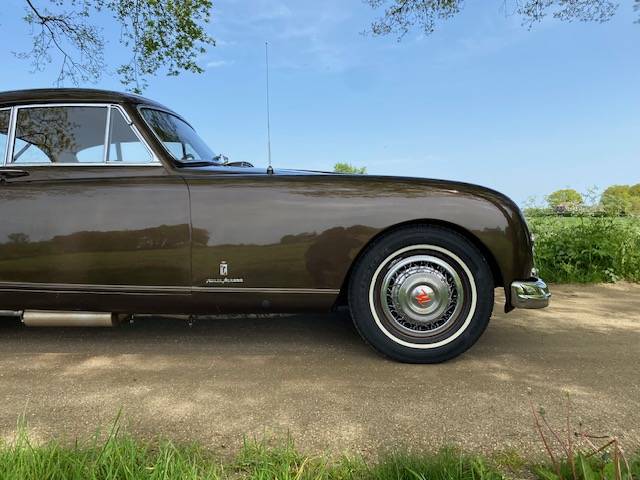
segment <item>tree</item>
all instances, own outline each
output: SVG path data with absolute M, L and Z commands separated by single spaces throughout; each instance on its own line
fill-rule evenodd
M 617 215 L 627 215 L 631 213 L 632 205 L 632 200 L 630 192 L 630 187 L 627 185 L 614 185 L 607 188 L 603 193 L 601 197 L 601 206 L 608 212 Z
M 101 31 L 91 20 L 102 12 L 109 12 L 121 30 L 119 43 L 131 53 L 126 61 L 115 69 L 123 85 L 135 92 L 140 92 L 146 87 L 148 78 L 163 70 L 169 75 L 177 75 L 183 72 L 202 73 L 203 69 L 198 63 L 198 59 L 214 41 L 205 31 L 205 26 L 210 20 L 212 0 L 38 0 L 25 0 L 26 15 L 22 18 L 31 29 L 32 47 L 30 51 L 16 53 L 18 57 L 30 61 L 34 71 L 41 71 L 54 61 L 59 62 L 59 70 L 56 83 L 60 86 L 68 81 L 75 85 L 86 82 L 96 83 L 107 69 L 104 57 L 106 43 Z
M 629 193 L 632 197 L 636 197 L 640 198 L 640 183 L 639 183 L 629 187 Z
M 344 162 L 345 163 L 336 163 L 334 167 L 334 172 L 338 173 L 353 174 L 366 174 L 366 167 L 355 167 L 348 163 Z
M 438 23 L 453 17 L 462 11 L 466 0 L 363 0 L 374 9 L 383 11 L 382 15 L 371 24 L 370 31 L 375 35 L 395 35 L 400 39 L 415 27 L 419 29 L 426 34 L 431 34 L 435 29 Z M 549 15 L 562 21 L 606 22 L 617 12 L 618 4 L 612 0 L 497 0 L 496 5 L 502 4 L 505 12 L 515 14 L 521 17 L 522 24 L 529 28 Z M 640 0 L 633 0 L 635 10 L 640 12 Z
M 12 233 L 8 235 L 8 239 L 10 243 L 17 244 L 21 244 L 23 245 L 28 243 L 29 241 L 29 237 L 27 234 L 23 233 Z
M 584 203 L 582 195 L 574 189 L 562 189 L 549 194 L 546 199 L 550 207 L 556 210 L 561 209 L 576 208 L 574 207 L 580 206 Z
M 630 186 L 629 190 L 631 207 L 631 212 L 635 215 L 640 215 L 640 183 Z

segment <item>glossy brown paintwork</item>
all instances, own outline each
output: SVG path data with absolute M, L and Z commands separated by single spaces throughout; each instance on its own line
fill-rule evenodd
M 188 192 L 182 179 L 166 174 L 164 167 L 25 167 L 20 170 L 29 171 L 29 176 L 10 180 L 0 187 L 0 210 L 2 217 L 0 252 L 2 281 L 11 282 L 74 284 L 174 285 L 188 287 L 190 283 L 190 237 Z
M 493 268 L 496 285 L 509 285 L 513 280 L 528 278 L 532 267 L 531 243 L 522 215 L 513 202 L 495 191 L 468 184 L 412 178 L 343 175 L 283 170 L 268 176 L 264 168 L 214 167 L 177 168 L 152 132 L 148 130 L 136 108 L 140 105 L 162 106 L 137 96 L 90 90 L 45 90 L 0 93 L 0 106 L 65 102 L 121 104 L 162 163 L 156 166 L 74 166 L 22 167 L 30 176 L 6 180 L 0 190 L 0 309 L 69 309 L 145 313 L 192 313 L 272 311 L 309 311 L 330 309 L 342 297 L 351 266 L 368 244 L 387 230 L 409 223 L 433 223 L 447 225 L 470 237 L 484 252 Z M 242 279 L 243 283 L 220 283 L 219 263 L 227 262 L 229 279 Z

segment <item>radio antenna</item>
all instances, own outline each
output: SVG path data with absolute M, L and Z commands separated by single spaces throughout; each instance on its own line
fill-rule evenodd
M 274 173 L 273 171 L 271 153 L 270 123 L 270 114 L 269 81 L 269 60 L 268 43 L 266 40 L 265 45 L 265 52 L 266 74 L 266 98 L 267 120 L 267 147 L 268 163 L 267 174 L 271 175 Z

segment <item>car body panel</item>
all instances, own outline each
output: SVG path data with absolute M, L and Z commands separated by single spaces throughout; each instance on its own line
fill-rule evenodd
M 208 239 L 207 244 L 193 243 L 193 279 L 195 287 L 220 286 L 219 264 L 224 261 L 228 266 L 228 278 L 241 279 L 240 287 L 341 289 L 354 258 L 381 231 L 405 223 L 435 221 L 441 224 L 453 224 L 470 233 L 492 253 L 499 267 L 504 282 L 528 276 L 532 266 L 531 257 L 525 253 L 530 247 L 528 233 L 520 227 L 519 211 L 499 194 L 473 186 L 439 181 L 377 177 L 360 178 L 355 176 L 303 175 L 280 176 L 276 173 L 272 176 L 185 176 L 192 200 L 192 230 L 200 232 Z
M 46 308 L 148 313 L 195 313 L 328 310 L 339 300 L 354 261 L 379 234 L 408 223 L 434 223 L 454 228 L 474 241 L 492 264 L 496 285 L 506 286 L 506 309 L 510 309 L 509 286 L 513 280 L 529 278 L 533 264 L 531 239 L 519 208 L 504 195 L 489 189 L 465 183 L 413 178 L 349 175 L 278 169 L 268 175 L 267 169 L 223 166 L 187 167 L 177 165 L 139 114 L 141 105 L 169 111 L 161 105 L 138 96 L 96 90 L 54 89 L 0 93 L 0 108 L 34 104 L 91 103 L 120 106 L 157 159 L 158 164 L 143 166 L 20 166 L 29 176 L 5 180 L 0 189 L 0 309 Z M 0 170 L 14 168 L 0 163 Z
M 191 282 L 189 199 L 187 187 L 180 177 L 167 174 L 163 166 L 142 167 L 50 167 L 20 166 L 21 170 L 29 172 L 28 176 L 6 181 L 0 188 L 0 215 L 3 219 L 0 229 L 0 278 L 4 284 L 90 285 L 151 287 L 162 286 L 189 286 Z

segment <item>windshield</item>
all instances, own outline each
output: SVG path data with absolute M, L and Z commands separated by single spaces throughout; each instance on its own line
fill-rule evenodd
M 141 111 L 144 118 L 148 124 L 172 156 L 180 162 L 186 164 L 207 162 L 208 163 L 217 163 L 214 153 L 198 135 L 192 127 L 184 121 L 175 115 L 163 111 L 147 108 L 143 108 Z

